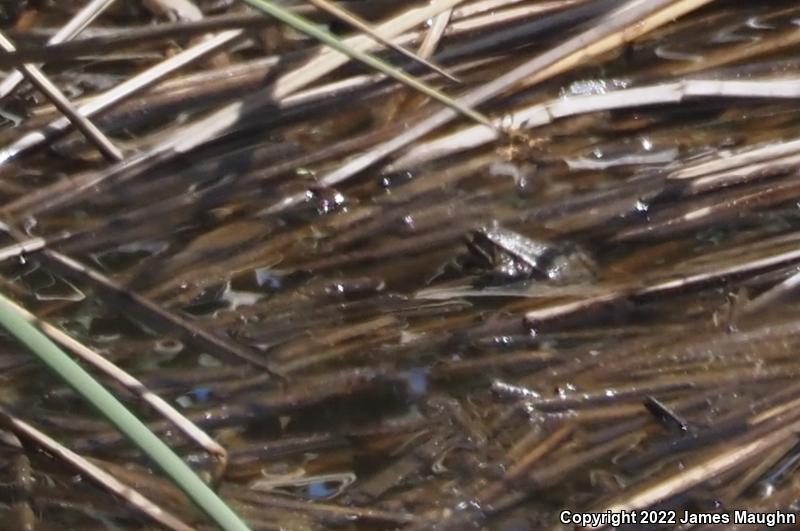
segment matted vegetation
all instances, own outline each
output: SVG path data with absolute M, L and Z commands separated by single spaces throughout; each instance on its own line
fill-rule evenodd
M 0 352 L 0 529 L 241 529 L 233 511 L 252 529 L 486 529 L 507 531 L 570 528 L 559 523 L 560 510 L 797 511 L 799 324 L 794 297 L 800 284 L 800 115 L 799 8 L 794 1 L 672 0 L 433 0 L 425 1 L 31 0 L 0 3 L 0 126 L 0 322 L 6 329 Z M 211 488 L 196 496 L 197 478 L 177 463 L 165 467 L 127 441 L 120 410 L 61 357 L 61 348 L 121 401 Z

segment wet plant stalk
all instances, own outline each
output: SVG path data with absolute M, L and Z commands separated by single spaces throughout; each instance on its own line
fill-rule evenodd
M 60 112 L 66 116 L 98 149 L 104 157 L 111 161 L 121 161 L 124 157 L 118 148 L 87 118 L 74 108 L 67 98 L 43 73 L 39 68 L 31 64 L 25 64 L 20 67 L 22 72 L 29 80 L 34 85 L 48 97 Z M 7 52 L 14 52 L 16 49 L 14 45 L 4 34 L 0 33 L 0 48 Z
M 297 30 L 306 34 L 329 46 L 339 52 L 353 58 L 438 101 L 479 123 L 494 128 L 493 124 L 487 117 L 471 108 L 467 107 L 448 97 L 439 91 L 370 55 L 350 47 L 344 44 L 332 34 L 302 17 L 264 0 L 241 0 L 246 4 L 281 21 Z
M 82 31 L 108 7 L 116 0 L 94 0 L 82 9 L 63 27 L 48 41 L 48 45 L 57 44 L 71 40 Z M 16 69 L 6 77 L 0 85 L 0 98 L 4 98 L 14 90 L 24 78 L 23 74 Z
M 90 375 L 16 311 L 9 300 L 0 295 L 0 325 L 35 354 L 55 373 L 89 402 L 133 443 L 140 449 L 203 511 L 224 531 L 248 531 L 248 527 L 163 441 L 156 436 L 135 416 Z

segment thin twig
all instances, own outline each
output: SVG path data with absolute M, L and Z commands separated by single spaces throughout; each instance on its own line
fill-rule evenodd
M 509 88 L 523 81 L 529 86 L 543 81 L 585 62 L 594 57 L 625 44 L 682 15 L 705 5 L 712 0 L 631 0 L 605 17 L 600 23 L 492 81 L 465 94 L 459 100 L 468 106 L 476 106 L 498 95 Z M 319 178 L 320 186 L 334 186 L 454 119 L 456 115 L 450 109 L 445 109 L 419 122 L 402 134 L 351 160 L 335 170 Z
M 116 0 L 93 0 L 83 8 L 65 25 L 51 38 L 48 41 L 48 45 L 57 44 L 71 40 L 81 32 L 107 8 Z M 23 79 L 23 74 L 16 70 L 8 75 L 0 84 L 0 100 L 5 97 L 13 91 Z
M 791 250 L 713 270 L 655 282 L 645 287 L 631 286 L 621 288 L 575 301 L 559 302 L 529 311 L 526 315 L 526 321 L 533 326 L 555 319 L 559 319 L 588 310 L 629 299 L 642 299 L 679 293 L 688 288 L 695 287 L 712 286 L 781 266 L 794 263 L 800 260 L 800 250 Z
M 331 49 L 324 49 L 300 68 L 285 75 L 276 81 L 271 90 L 254 95 L 243 101 L 238 101 L 227 105 L 208 116 L 187 125 L 160 142 L 156 146 L 121 165 L 91 175 L 77 186 L 72 187 L 67 191 L 60 190 L 48 203 L 49 208 L 64 204 L 85 191 L 113 179 L 130 178 L 143 172 L 158 161 L 190 150 L 221 135 L 240 119 L 261 108 L 264 104 L 279 101 L 315 81 L 348 61 L 348 57 Z M 181 53 L 120 85 L 82 106 L 88 116 L 148 86 L 168 73 L 203 56 L 239 36 L 242 32 L 233 30 L 221 34 Z M 430 5 L 409 10 L 376 27 L 376 31 L 387 38 L 400 34 L 460 2 L 462 0 L 433 0 Z M 0 152 L 0 165 L 25 154 L 67 129 L 69 122 L 65 120 L 58 120 L 37 131 L 27 134 Z M 367 36 L 356 36 L 342 41 L 350 48 L 363 51 L 373 49 L 377 45 Z
M 800 79 L 783 78 L 766 80 L 690 80 L 611 91 L 603 94 L 558 98 L 515 111 L 497 120 L 494 125 L 516 130 L 529 129 L 546 125 L 562 118 L 595 112 L 660 104 L 679 103 L 691 98 L 706 98 L 710 97 L 735 98 L 793 99 L 800 97 Z M 480 126 L 473 126 L 416 146 L 388 167 L 387 172 L 410 167 L 466 150 L 476 148 L 498 139 L 494 130 Z M 687 170 L 674 174 L 672 178 L 686 178 L 702 170 L 698 168 L 690 175 Z M 725 159 L 728 164 L 734 163 L 729 159 Z
M 77 110 L 72 105 L 66 97 L 43 73 L 39 68 L 31 64 L 25 64 L 19 68 L 26 78 L 51 100 L 54 105 L 62 112 L 73 125 L 78 129 L 96 146 L 103 156 L 112 161 L 121 161 L 123 156 L 120 150 L 90 121 Z M 0 31 L 0 48 L 12 53 L 15 49 L 14 44 Z
M 34 427 L 11 414 L 5 407 L 0 406 L 0 420 L 12 431 L 18 436 L 33 443 L 45 451 L 60 459 L 79 472 L 92 479 L 100 485 L 122 499 L 141 512 L 160 524 L 175 531 L 193 531 L 194 528 L 188 525 L 138 492 L 133 488 L 121 482 L 111 475 L 78 454 L 70 450 Z
M 441 40 L 446 30 L 451 18 L 454 8 L 449 8 L 438 15 L 434 18 L 429 31 L 425 34 L 425 38 L 419 48 L 418 53 L 419 57 L 427 58 L 433 55 Z
M 0 296 L 0 325 L 17 340 L 30 350 L 53 374 L 61 379 L 95 408 L 155 464 L 203 511 L 219 526 L 226 531 L 249 531 L 248 527 L 233 510 L 192 471 L 185 462 L 98 382 L 48 338 L 16 311 L 7 298 Z
M 748 461 L 754 457 L 769 451 L 795 435 L 800 428 L 800 421 L 794 420 L 756 438 L 747 435 L 733 445 L 710 457 L 700 459 L 693 463 L 685 465 L 679 471 L 661 479 L 655 480 L 632 493 L 624 493 L 619 498 L 604 505 L 600 511 L 607 512 L 633 511 L 653 506 L 658 503 L 688 490 L 699 484 L 714 478 Z M 591 529 L 605 529 L 608 525 L 599 525 Z
M 383 37 L 378 33 L 365 21 L 356 15 L 326 0 L 307 0 L 312 4 L 322 10 L 338 18 L 357 29 L 362 31 L 381 44 L 420 64 L 450 80 L 456 82 L 460 82 L 458 79 L 437 65 L 427 60 L 424 56 L 415 54 L 402 46 L 394 43 Z
M 297 30 L 309 35 L 340 53 L 352 58 L 441 103 L 473 121 L 492 127 L 490 119 L 470 106 L 457 101 L 438 90 L 371 55 L 356 48 L 349 46 L 329 32 L 315 25 L 306 19 L 266 0 L 239 0 L 281 21 Z
M 231 30 L 207 39 L 123 82 L 110 90 L 93 98 L 78 108 L 77 112 L 83 117 L 90 118 L 162 79 L 166 76 L 202 58 L 235 40 L 242 34 L 241 30 Z M 28 133 L 0 151 L 0 165 L 19 158 L 44 144 L 56 138 L 68 130 L 71 121 L 64 118 L 52 121 L 42 128 Z
M 60 329 L 37 317 L 16 303 L 10 302 L 17 312 L 32 324 L 37 326 L 54 341 L 71 351 L 81 359 L 116 381 L 134 395 L 138 397 L 171 422 L 183 432 L 186 436 L 220 461 L 220 468 L 224 470 L 227 460 L 227 451 L 202 430 L 190 421 L 166 401 L 151 391 L 140 381 L 93 350 L 68 335 Z

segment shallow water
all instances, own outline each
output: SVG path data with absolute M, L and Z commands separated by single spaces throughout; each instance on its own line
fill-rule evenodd
M 800 336 L 793 286 L 775 288 L 798 272 L 799 180 L 794 159 L 704 172 L 704 162 L 732 160 L 741 150 L 795 140 L 800 114 L 793 99 L 707 97 L 571 116 L 528 131 L 524 138 L 505 138 L 406 168 L 376 165 L 333 188 L 320 188 L 317 179 L 436 108 L 409 92 L 380 85 L 354 95 L 333 95 L 316 103 L 253 114 L 249 126 L 192 153 L 79 190 L 79 184 L 109 168 L 77 135 L 3 169 L 1 220 L 111 278 L 117 292 L 37 251 L 1 263 L 5 294 L 129 371 L 206 431 L 230 453 L 224 469 L 167 421 L 134 400 L 129 401 L 255 529 L 557 529 L 559 510 L 599 510 L 632 502 L 652 484 L 670 481 L 754 440 L 774 439 L 751 456 L 652 500 L 645 507 L 684 510 L 796 510 L 796 434 L 793 401 L 798 399 L 796 349 Z M 798 75 L 791 44 L 800 30 L 800 10 L 790 2 L 727 2 L 716 2 L 583 67 L 492 101 L 484 110 L 496 117 L 536 103 L 608 93 L 683 79 L 756 79 Z M 1 405 L 102 466 L 194 527 L 209 528 L 203 516 L 78 398 L 8 338 L 0 351 Z M 142 515 L 43 452 L 2 443 L 0 520 L 9 529 L 144 529 L 153 525 Z M 460 48 L 504 27 L 446 37 L 440 47 L 470 88 L 481 84 L 564 39 L 566 22 L 529 28 L 525 17 L 509 24 L 529 32 L 528 38 L 459 55 Z M 158 134 L 202 114 L 213 102 L 186 101 L 169 114 L 143 112 L 127 130 L 123 111 L 103 121 L 127 149 L 138 150 L 158 140 Z M 193 67 L 200 73 L 269 53 L 311 49 L 301 37 L 266 33 L 260 45 L 242 44 L 228 56 Z M 99 64 L 53 64 L 53 79 L 78 84 L 88 94 L 105 88 Z M 108 75 L 128 75 L 165 47 L 148 43 L 108 67 Z M 109 26 L 147 22 L 146 14 L 120 6 L 97 24 Z M 24 85 L 7 109 L 31 109 L 44 101 Z M 286 382 L 240 362 L 241 351 L 266 361 Z M 9 142 L 48 115 L 40 105 L 39 117 L 2 133 Z M 158 312 L 124 295 L 131 291 L 155 303 Z M 42 27 L 63 23 L 63 13 L 39 19 Z M 458 121 L 436 134 L 451 134 L 471 125 Z M 332 80 L 362 72 L 346 66 Z M 692 178 L 675 177 L 699 167 Z M 466 65 L 486 58 L 489 66 Z

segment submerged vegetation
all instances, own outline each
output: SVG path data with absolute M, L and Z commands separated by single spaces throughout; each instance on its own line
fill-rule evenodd
M 96 384 L 69 386 L 25 347 L 67 352 L 181 457 L 221 500 L 253 530 L 482 529 L 508 531 L 573 528 L 559 521 L 561 511 L 673 510 L 682 513 L 799 511 L 800 321 L 794 298 L 800 286 L 800 61 L 800 6 L 790 0 L 427 0 L 423 1 L 31 0 L 0 3 L 0 236 L 0 344 L 0 529 L 217 529 L 210 506 L 154 463 L 86 400 Z M 761 523 L 731 520 L 728 529 L 762 529 Z M 703 519 L 664 529 L 712 529 Z

